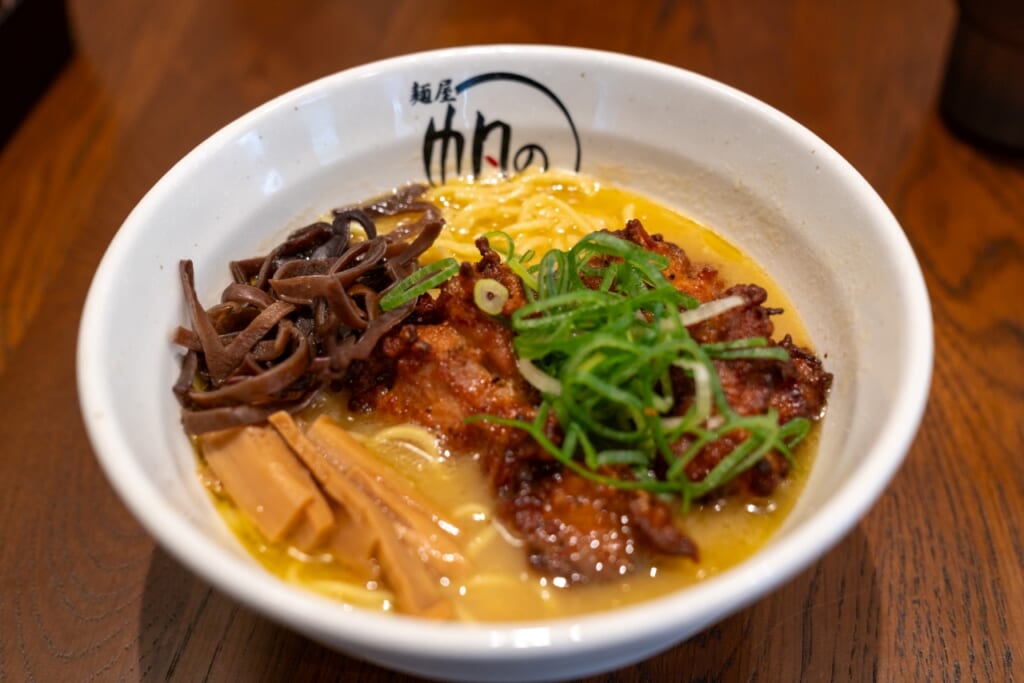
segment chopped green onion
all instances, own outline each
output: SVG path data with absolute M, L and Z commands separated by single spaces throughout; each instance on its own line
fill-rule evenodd
M 788 360 L 788 353 L 762 337 L 699 345 L 686 328 L 746 304 L 741 296 L 729 296 L 702 305 L 677 290 L 661 272 L 669 266 L 667 258 L 603 231 L 586 236 L 568 251 L 549 250 L 537 264 L 527 265 L 533 254 L 516 255 L 514 242 L 506 233 L 490 233 L 510 269 L 523 279 L 528 303 L 509 316 L 520 372 L 543 396 L 536 419 L 531 422 L 485 415 L 471 417 L 522 429 L 559 462 L 581 476 L 615 487 L 678 495 L 685 511 L 693 501 L 728 482 L 773 451 L 792 458 L 792 449 L 806 434 L 811 423 L 799 417 L 779 426 L 777 413 L 742 417 L 729 406 L 713 361 L 735 359 Z M 699 481 L 690 480 L 685 468 L 706 446 L 738 430 L 748 436 Z M 675 396 L 678 388 L 670 376 L 675 367 L 693 380 L 693 396 Z M 546 418 L 552 411 L 565 434 L 560 446 L 545 433 Z
M 681 359 L 672 364 L 685 370 L 691 375 L 695 385 L 694 402 L 694 414 L 691 418 L 695 424 L 702 424 L 711 416 L 712 404 L 711 375 L 707 366 L 697 361 L 686 359 Z
M 790 359 L 789 353 L 783 348 L 776 346 L 768 346 L 768 340 L 763 337 L 751 337 L 743 339 L 701 344 L 704 350 L 712 359 L 745 359 L 774 360 L 783 362 Z
M 380 306 L 383 311 L 388 311 L 399 307 L 443 283 L 459 271 L 459 263 L 453 258 L 446 258 L 428 265 L 414 272 L 391 287 L 380 300 Z
M 525 358 L 518 358 L 517 363 L 518 369 L 523 376 L 530 384 L 543 393 L 557 396 L 561 394 L 562 386 L 558 380 L 548 375 L 538 368 L 529 360 Z
M 733 295 L 705 303 L 692 310 L 684 311 L 679 314 L 679 318 L 684 326 L 691 326 L 720 315 L 725 312 L 744 305 L 747 301 L 738 295 Z
M 646 466 L 649 460 L 648 454 L 640 450 L 626 450 L 605 450 L 597 454 L 597 463 L 600 465 L 625 465 Z
M 477 280 L 474 286 L 474 301 L 478 308 L 489 315 L 496 315 L 500 314 L 509 298 L 509 291 L 503 284 L 496 280 L 489 278 L 484 278 Z
M 784 349 L 780 347 L 770 347 L 768 348 L 757 348 L 739 349 L 732 351 L 725 351 L 709 354 L 712 358 L 724 360 L 734 360 L 738 359 L 751 360 L 764 360 L 785 361 L 790 359 L 788 352 Z
M 484 234 L 483 237 L 487 239 L 493 248 L 500 253 L 509 269 L 523 281 L 528 294 L 536 291 L 538 286 L 536 278 L 527 265 L 533 258 L 535 254 L 531 249 L 521 255 L 516 255 L 514 241 L 510 235 L 504 231 L 496 230 Z M 495 244 L 495 240 L 503 241 L 506 245 L 503 254 L 499 245 Z

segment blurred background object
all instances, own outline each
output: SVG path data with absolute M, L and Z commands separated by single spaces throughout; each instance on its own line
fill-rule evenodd
M 70 57 L 73 49 L 66 7 L 63 0 L 0 0 L 0 90 L 3 94 L 3 104 L 0 108 L 0 147 L 9 138 L 36 101 L 43 93 Z
M 960 16 L 951 48 L 941 105 L 947 120 L 957 131 L 975 140 L 1019 151 L 1024 151 L 1024 3 L 1020 0 L 959 0 Z

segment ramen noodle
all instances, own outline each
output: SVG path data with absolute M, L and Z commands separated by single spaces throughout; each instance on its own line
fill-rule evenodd
M 486 450 L 431 430 L 430 412 L 354 409 L 363 386 L 331 366 L 341 354 L 318 351 L 304 372 L 323 371 L 327 379 L 297 380 L 289 392 L 273 393 L 265 408 L 230 417 L 235 423 L 212 425 L 236 406 L 197 406 L 184 399 L 186 417 L 191 414 L 204 483 L 211 489 L 219 512 L 249 552 L 278 577 L 354 606 L 470 621 L 500 621 L 565 616 L 613 608 L 662 595 L 710 577 L 747 558 L 766 542 L 791 509 L 810 470 L 816 436 L 812 430 L 766 495 L 702 495 L 683 506 L 672 504 L 672 523 L 700 553 L 653 553 L 642 563 L 622 563 L 613 581 L 600 571 L 590 576 L 550 570 L 558 564 L 538 562 L 532 538 L 508 511 L 517 502 L 497 497 Z M 349 296 L 360 304 L 348 315 L 365 329 L 344 337 L 349 369 L 373 368 L 380 350 L 368 351 L 373 307 L 402 280 L 449 260 L 476 262 L 482 253 L 477 238 L 486 234 L 497 252 L 534 273 L 548 250 L 568 251 L 590 234 L 642 225 L 680 247 L 694 263 L 714 263 L 715 277 L 727 282 L 757 282 L 767 293 L 766 315 L 793 308 L 758 265 L 713 232 L 647 198 L 575 174 L 548 172 L 488 181 L 460 180 L 427 190 L 422 196 L 405 196 L 381 209 L 382 200 L 364 206 L 375 220 L 368 226 L 357 213 L 341 214 L 347 238 L 368 254 L 376 247 L 359 247 L 362 242 L 380 242 L 379 253 L 419 263 L 423 270 L 399 269 L 379 291 L 359 290 Z M 249 429 L 245 438 L 295 455 L 266 476 L 286 482 L 278 520 L 245 511 L 232 487 L 245 486 L 244 459 L 222 435 Z M 346 534 L 346 516 L 400 519 L 411 532 L 374 537 L 372 550 Z M 288 307 L 310 306 L 312 322 L 287 323 L 295 329 L 319 325 L 328 317 L 318 300 L 330 295 L 293 284 L 281 287 Z M 791 312 L 773 320 L 775 330 L 794 349 L 807 345 L 807 335 Z M 373 338 L 397 340 L 403 326 L 414 327 L 426 314 L 404 301 L 405 317 Z M 252 259 L 235 278 L 246 283 L 268 278 L 267 269 Z M 423 576 L 393 580 L 399 565 L 418 564 L 417 558 L 430 567 Z M 188 331 L 179 331 L 178 341 L 202 358 L 204 346 Z M 178 384 L 179 394 L 209 390 L 194 375 Z M 428 244 L 419 236 L 433 229 L 426 205 L 434 206 L 441 226 Z M 307 262 L 323 258 L 323 244 L 304 252 Z M 431 583 L 424 593 L 408 586 L 418 581 Z M 380 397 L 385 390 L 372 385 L 368 395 Z M 219 321 L 239 312 L 218 310 Z M 402 501 L 413 501 L 414 512 L 402 509 Z M 815 378 L 827 390 L 827 372 Z M 304 343 L 288 337 L 280 347 Z M 339 222 L 337 212 L 319 225 Z M 316 270 L 302 265 L 301 278 Z M 384 245 L 382 234 L 398 236 Z M 469 276 L 466 266 L 453 278 Z M 437 297 L 436 287 L 422 296 Z

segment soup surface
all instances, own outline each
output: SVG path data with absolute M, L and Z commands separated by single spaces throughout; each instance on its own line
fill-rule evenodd
M 613 580 L 574 585 L 563 577 L 542 576 L 530 566 L 521 540 L 503 524 L 480 461 L 481 455 L 470 449 L 450 451 L 425 428 L 348 410 L 346 393 L 322 392 L 310 406 L 296 415 L 301 424 L 326 414 L 338 422 L 397 478 L 405 479 L 440 514 L 467 561 L 468 572 L 438 578 L 441 593 L 451 602 L 455 618 L 470 621 L 505 621 L 567 616 L 615 608 L 669 593 L 719 573 L 749 557 L 772 536 L 796 501 L 812 464 L 816 430 L 800 444 L 788 475 L 769 497 L 725 497 L 694 503 L 685 515 L 677 504 L 676 524 L 696 543 L 700 553 L 699 562 L 686 557 L 658 556 L 641 570 Z M 479 183 L 461 181 L 430 189 L 424 197 L 440 207 L 447 226 L 420 260 L 424 265 L 449 256 L 474 262 L 480 255 L 473 241 L 482 234 L 501 229 L 515 241 L 517 253 L 533 250 L 539 258 L 547 248 L 568 249 L 586 234 L 599 230 L 620 230 L 627 220 L 639 219 L 648 231 L 682 247 L 692 261 L 712 264 L 728 283 L 757 283 L 769 292 L 766 306 L 785 308 L 787 314 L 773 318 L 777 338 L 787 333 L 800 345 L 807 346 L 807 337 L 789 302 L 763 269 L 714 232 L 647 198 L 583 176 L 548 172 Z M 201 474 L 213 494 L 218 509 L 244 546 L 269 570 L 285 580 L 356 606 L 395 612 L 395 595 L 382 579 L 365 580 L 351 573 L 328 552 L 306 554 L 284 543 L 270 543 L 222 490 L 216 477 L 205 469 L 200 447 Z M 396 227 L 394 222 L 378 226 L 383 232 Z

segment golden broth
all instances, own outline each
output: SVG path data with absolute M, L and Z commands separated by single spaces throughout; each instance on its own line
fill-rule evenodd
M 441 207 L 447 225 L 438 240 L 420 259 L 425 263 L 449 256 L 472 261 L 480 259 L 474 243 L 476 237 L 493 230 L 507 231 L 515 240 L 517 255 L 530 247 L 541 253 L 546 248 L 568 249 L 581 237 L 596 230 L 621 230 L 628 219 L 639 219 L 650 235 L 660 234 L 683 249 L 692 261 L 710 264 L 717 268 L 724 281 L 735 284 L 756 283 L 768 291 L 765 306 L 783 308 L 788 314 L 773 318 L 777 339 L 788 333 L 798 345 L 809 346 L 809 340 L 788 299 L 762 267 L 715 232 L 672 209 L 639 194 L 607 185 L 586 176 L 548 171 L 527 173 L 510 180 L 494 180 L 478 183 L 462 180 L 429 189 L 425 198 Z M 501 241 L 492 245 L 501 253 Z
M 794 505 L 808 475 L 816 441 L 816 428 L 800 447 L 789 476 L 768 501 L 726 500 L 714 506 L 697 506 L 677 521 L 700 549 L 700 563 L 683 558 L 659 557 L 653 566 L 615 582 L 571 587 L 564 580 L 541 577 L 530 569 L 522 544 L 503 528 L 495 516 L 493 497 L 475 454 L 440 452 L 431 434 L 416 426 L 383 424 L 376 418 L 348 413 L 343 396 L 325 396 L 299 417 L 309 419 L 325 412 L 362 441 L 373 454 L 395 469 L 395 476 L 406 477 L 459 531 L 458 538 L 473 570 L 460 580 L 440 579 L 442 592 L 451 600 L 458 618 L 468 621 L 505 621 L 567 616 L 610 609 L 663 595 L 708 578 L 748 558 L 771 537 Z M 426 198 L 442 206 L 448 227 L 423 260 L 427 262 L 450 255 L 472 260 L 479 255 L 472 243 L 476 236 L 491 230 L 505 230 L 514 235 L 519 254 L 521 241 L 565 249 L 592 229 L 620 229 L 628 218 L 638 218 L 649 232 L 680 245 L 692 260 L 714 264 L 728 283 L 757 282 L 769 292 L 767 305 L 786 308 L 789 313 L 776 321 L 776 335 L 791 334 L 798 343 L 806 345 L 807 337 L 784 295 L 758 265 L 716 234 L 677 213 L 646 198 L 581 177 L 564 174 L 532 175 L 494 185 L 495 192 L 481 202 L 480 186 L 461 181 L 430 190 Z M 244 545 L 269 571 L 289 581 L 350 604 L 393 612 L 393 597 L 385 585 L 356 583 L 329 555 L 308 556 L 286 546 L 267 543 L 255 528 L 226 498 L 215 495 L 219 511 Z

